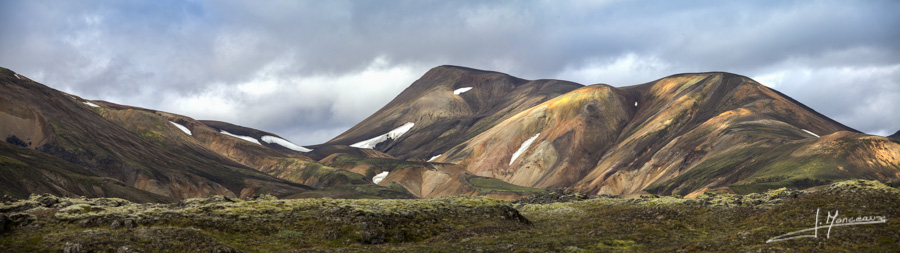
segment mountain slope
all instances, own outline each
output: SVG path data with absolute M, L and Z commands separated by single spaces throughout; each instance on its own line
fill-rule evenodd
M 5 142 L 0 142 L 0 192 L 15 198 L 26 198 L 33 193 L 49 193 L 54 195 L 75 197 L 79 196 L 98 197 L 102 196 L 127 199 L 140 202 L 169 202 L 173 200 L 167 197 L 140 190 L 125 184 L 118 180 L 106 177 L 101 177 L 76 165 L 38 151 L 24 148 Z
M 851 178 L 886 180 L 900 179 L 900 140 L 863 134 L 832 120 L 794 100 L 743 76 L 722 72 L 681 74 L 638 85 L 618 88 L 602 84 L 586 86 L 560 80 L 525 80 L 500 73 L 444 65 L 430 70 L 387 105 L 346 132 L 321 145 L 302 147 L 271 133 L 218 121 L 200 121 L 180 115 L 101 101 L 91 101 L 57 91 L 0 68 L 0 137 L 5 138 L 0 154 L 2 192 L 17 196 L 39 193 L 100 197 L 117 196 L 137 201 L 161 201 L 213 195 L 245 197 L 264 192 L 283 197 L 391 198 L 436 197 L 455 195 L 483 195 L 509 199 L 543 192 L 542 188 L 569 188 L 593 194 L 634 195 L 651 193 L 696 196 L 712 189 L 745 193 L 783 187 L 805 188 Z
M 517 114 L 455 148 L 434 161 L 458 163 L 477 175 L 498 178 L 514 184 L 541 188 L 553 186 L 562 187 L 574 184 L 584 176 L 600 157 L 616 140 L 618 131 L 624 126 L 632 113 L 632 109 L 625 104 L 628 99 L 611 87 L 604 85 L 593 85 L 567 93 Z M 521 155 L 513 159 L 513 154 L 522 149 Z M 530 145 L 523 144 L 530 138 L 534 138 Z
M 180 146 L 206 153 L 211 156 L 221 157 L 230 161 L 281 179 L 318 188 L 317 190 L 305 192 L 292 197 L 390 198 L 410 198 L 414 197 L 406 191 L 377 186 L 357 174 L 324 166 L 304 155 L 305 147 L 300 147 L 274 134 L 254 129 L 217 121 L 199 121 L 184 116 L 141 108 L 115 104 L 102 101 L 92 101 L 104 109 L 101 114 L 105 118 L 127 129 L 138 132 L 156 128 L 162 125 L 169 130 L 155 133 L 167 141 L 166 146 Z M 240 195 L 252 194 L 248 192 Z
M 310 187 L 278 179 L 256 171 L 200 146 L 183 141 L 185 134 L 172 124 L 157 117 L 148 117 L 149 111 L 128 109 L 120 111 L 102 106 L 110 104 L 94 101 L 89 101 L 51 89 L 6 69 L 2 69 L 0 76 L 0 116 L 3 122 L 0 134 L 9 142 L 19 144 L 14 148 L 37 150 L 66 162 L 57 167 L 57 174 L 75 174 L 116 180 L 129 187 L 157 195 L 178 199 L 207 196 L 216 194 L 237 197 L 241 197 L 259 193 L 269 193 L 277 195 L 287 195 L 313 190 Z M 78 194 L 83 185 L 73 184 L 63 178 L 46 182 L 57 192 L 70 192 Z M 23 170 L 39 170 L 41 165 L 24 163 Z M 112 196 L 106 191 L 92 191 L 88 196 Z M 103 114 L 117 118 L 112 120 L 104 118 Z M 38 193 L 55 191 L 42 188 Z M 19 150 L 23 155 L 31 151 Z M 131 199 L 146 199 L 146 197 L 136 197 Z M 132 127 L 123 127 L 123 122 Z
M 392 188 L 404 188 L 416 197 L 427 198 L 464 195 L 469 196 L 488 196 L 500 199 L 517 199 L 523 196 L 529 196 L 545 192 L 540 189 L 531 188 L 514 185 L 494 178 L 478 177 L 467 171 L 461 166 L 450 164 L 427 163 L 418 161 L 404 161 L 393 158 L 379 158 L 363 157 L 342 153 L 336 153 L 319 161 L 328 166 L 342 169 L 363 175 L 367 178 L 373 178 L 376 184 Z M 375 181 L 376 176 L 381 178 Z
M 576 83 L 554 80 L 540 80 L 530 81 L 495 72 L 484 71 L 454 66 L 441 66 L 430 70 L 380 110 L 350 129 L 323 145 L 346 145 L 373 148 L 401 159 L 426 160 L 493 126 L 507 117 L 561 94 L 582 87 Z M 400 136 L 377 139 L 376 138 L 397 129 Z M 374 139 L 364 145 L 354 145 Z
M 529 101 L 536 102 L 513 110 L 482 110 L 479 117 L 497 120 L 470 129 L 464 134 L 442 134 L 453 136 L 452 142 L 435 135 L 422 136 L 430 138 L 408 138 L 421 129 L 434 129 L 425 118 L 456 113 L 453 117 L 468 117 L 469 110 L 452 103 L 438 103 L 424 107 L 419 101 L 437 101 L 435 93 L 415 92 L 426 84 L 441 83 L 441 78 L 449 78 L 454 85 L 439 86 L 446 97 L 453 88 L 458 88 L 456 76 L 444 72 L 505 77 L 485 80 L 485 85 L 504 86 L 516 79 L 497 73 L 444 67 L 432 70 L 384 108 L 331 142 L 347 144 L 364 138 L 349 138 L 363 129 L 383 128 L 358 136 L 370 136 L 388 131 L 407 122 L 414 122 L 415 126 L 395 140 L 390 139 L 374 147 L 399 158 L 426 159 L 433 162 L 457 164 L 474 175 L 500 179 L 513 184 L 530 187 L 573 187 L 584 192 L 623 195 L 643 194 L 648 190 L 655 193 L 696 195 L 711 189 L 731 186 L 731 190 L 742 192 L 757 192 L 785 186 L 803 188 L 849 178 L 889 180 L 900 177 L 900 144 L 895 140 L 862 134 L 820 114 L 793 99 L 743 76 L 719 72 L 672 75 L 646 84 L 617 88 L 601 84 L 584 87 L 558 95 L 551 93 Z M 415 150 L 404 153 L 402 147 L 424 147 L 425 151 Z M 453 148 L 428 148 L 447 143 L 457 143 Z M 489 104 L 491 100 L 484 97 L 471 97 L 483 100 L 472 104 Z
M 900 130 L 898 130 L 898 131 L 891 135 L 887 136 L 887 137 L 896 139 L 900 139 Z

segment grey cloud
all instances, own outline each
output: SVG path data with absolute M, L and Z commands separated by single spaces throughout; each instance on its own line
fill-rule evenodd
M 446 63 L 499 71 L 530 79 L 558 77 L 588 84 L 602 82 L 621 86 L 645 82 L 679 72 L 728 71 L 755 77 L 783 73 L 783 81 L 776 88 L 827 115 L 860 130 L 874 133 L 893 132 L 900 128 L 900 122 L 871 109 L 873 104 L 896 108 L 898 71 L 878 71 L 866 74 L 865 69 L 889 69 L 900 64 L 899 2 L 779 1 L 729 2 L 713 1 L 600 1 L 586 2 L 535 1 L 298 1 L 265 3 L 241 1 L 4 1 L 0 10 L 0 64 L 53 86 L 92 99 L 101 99 L 182 113 L 196 118 L 224 120 L 281 134 L 295 142 L 308 144 L 325 141 L 376 110 L 431 67 Z M 279 91 L 256 96 L 239 90 L 240 85 L 259 85 L 266 80 L 279 83 Z M 856 79 L 843 80 L 829 71 L 849 68 Z M 366 72 L 393 73 L 373 79 L 361 77 Z M 807 72 L 834 77 L 817 79 L 803 76 Z

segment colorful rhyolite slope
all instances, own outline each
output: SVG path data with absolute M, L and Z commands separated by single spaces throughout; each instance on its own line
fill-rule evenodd
M 572 188 L 594 194 L 635 195 L 648 193 L 695 195 L 711 189 L 722 188 L 738 192 L 757 192 L 786 186 L 804 188 L 850 178 L 888 180 L 900 177 L 900 142 L 894 139 L 863 134 L 830 119 L 786 96 L 746 77 L 728 73 L 703 73 L 675 75 L 644 84 L 618 88 L 602 84 L 580 87 L 567 82 L 548 80 L 526 81 L 503 74 L 443 65 L 432 70 L 383 108 L 353 128 L 326 144 L 350 144 L 381 135 L 403 124 L 414 125 L 398 137 L 384 139 L 369 147 L 398 157 L 458 166 L 473 175 L 500 179 L 518 186 Z M 530 87 L 528 93 L 516 91 L 536 82 L 544 85 Z M 463 87 L 474 87 L 461 94 L 453 92 Z M 491 95 L 477 96 L 481 91 Z

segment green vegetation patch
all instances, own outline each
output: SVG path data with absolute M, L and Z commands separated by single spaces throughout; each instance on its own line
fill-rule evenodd
M 382 158 L 367 158 L 344 154 L 343 154 L 335 158 L 331 166 L 336 167 L 354 166 L 362 164 L 370 165 L 376 168 L 389 171 L 411 167 L 422 166 L 426 164 L 422 162 L 415 162 L 396 159 Z M 375 176 L 374 175 L 365 175 L 368 177 Z
M 259 251 L 422 252 L 668 252 L 693 251 L 705 252 L 786 251 L 820 252 L 827 251 L 880 252 L 895 251 L 900 245 L 900 224 L 895 217 L 900 217 L 900 190 L 875 181 L 849 180 L 835 183 L 816 191 L 800 191 L 783 188 L 745 195 L 709 192 L 694 199 L 651 196 L 636 198 L 597 196 L 587 197 L 569 192 L 572 198 L 553 198 L 562 202 L 526 204 L 514 209 L 510 202 L 483 197 L 461 197 L 419 200 L 278 199 L 267 195 L 251 200 L 230 199 L 220 196 L 185 200 L 175 204 L 136 204 L 120 199 L 61 198 L 35 195 L 27 199 L 0 203 L 0 217 L 5 223 L 0 240 L 0 251 L 114 251 L 126 248 L 135 251 Z M 881 223 L 835 226 L 829 231 L 822 226 L 817 236 L 773 242 L 766 242 L 784 234 L 814 227 L 818 209 L 820 223 L 827 215 L 837 216 L 838 223 L 859 217 L 885 217 L 887 221 Z
M 535 188 L 521 186 L 509 183 L 499 179 L 493 178 L 474 176 L 468 177 L 468 182 L 482 194 L 493 193 L 505 193 L 534 194 L 546 193 L 546 190 Z
M 74 245 L 94 251 L 114 251 L 122 247 L 131 247 L 135 250 L 146 251 L 235 249 L 257 251 L 284 251 L 294 249 L 344 247 L 358 245 L 420 242 L 438 235 L 465 228 L 502 227 L 508 230 L 527 229 L 530 223 L 506 202 L 488 198 L 450 198 L 419 200 L 379 200 L 281 199 L 265 196 L 252 200 L 232 199 L 220 196 L 185 200 L 175 204 L 136 204 L 120 199 L 59 198 L 47 195 L 34 195 L 29 199 L 0 203 L 0 219 L 5 219 L 10 228 L 7 234 L 0 238 L 0 251 L 13 251 L 28 248 L 44 251 L 58 251 Z M 159 238 L 168 238 L 179 242 L 166 246 Z M 195 248 L 183 248 L 190 245 Z

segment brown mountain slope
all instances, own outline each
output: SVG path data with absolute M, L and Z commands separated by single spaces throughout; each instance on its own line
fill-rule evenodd
M 281 180 L 256 171 L 198 145 L 183 141 L 186 135 L 171 124 L 159 117 L 146 117 L 150 112 L 139 110 L 124 110 L 119 113 L 110 113 L 117 110 L 83 99 L 57 91 L 5 69 L 0 69 L 0 115 L 3 119 L 0 135 L 6 138 L 7 142 L 19 144 L 18 149 L 35 149 L 66 162 L 56 167 L 55 174 L 73 174 L 113 179 L 127 186 L 158 195 L 176 199 L 214 195 L 241 197 L 257 193 L 271 193 L 277 195 L 286 195 L 309 191 L 310 187 Z M 60 192 L 71 192 L 77 194 L 83 185 L 71 184 L 64 178 L 43 182 Z M 41 170 L 39 163 L 16 163 L 24 170 Z M 91 195 L 110 196 L 115 195 L 105 191 L 92 191 Z M 133 196 L 138 200 L 147 197 Z M 110 116 L 111 120 L 102 115 Z
M 572 185 L 580 180 L 605 152 L 615 143 L 618 131 L 626 124 L 634 110 L 626 104 L 629 99 L 612 87 L 604 85 L 595 85 L 582 88 L 562 95 L 517 114 L 455 148 L 435 161 L 456 163 L 479 176 L 498 178 L 514 184 L 541 188 L 554 186 L 561 187 Z M 513 160 L 512 155 L 530 138 L 534 138 L 530 147 L 536 148 L 534 152 L 527 152 Z
M 0 142 L 0 190 L 3 194 L 18 198 L 26 198 L 33 193 L 48 193 L 60 196 L 75 197 L 79 196 L 96 197 L 111 197 L 127 199 L 140 202 L 168 202 L 174 199 L 133 188 L 118 180 L 106 177 L 101 177 L 79 166 L 36 150 L 25 148 L 5 142 Z
M 469 196 L 488 196 L 501 199 L 517 199 L 523 196 L 530 196 L 544 191 L 539 189 L 517 186 L 494 178 L 478 177 L 467 171 L 461 166 L 450 164 L 427 163 L 418 161 L 403 161 L 393 158 L 381 158 L 363 157 L 339 153 L 330 156 L 319 161 L 326 165 L 364 175 L 368 178 L 382 177 L 377 184 L 393 188 L 401 188 L 405 189 L 417 197 L 426 198 L 464 195 Z
M 898 130 L 898 131 L 891 135 L 887 136 L 887 137 L 891 138 L 900 139 L 900 130 Z
M 320 189 L 313 191 L 308 191 L 295 197 L 381 198 L 410 198 L 414 196 L 405 191 L 377 186 L 368 181 L 361 175 L 324 166 L 303 155 L 304 153 L 294 149 L 305 149 L 288 142 L 275 134 L 218 121 L 198 121 L 188 117 L 169 113 L 99 101 L 92 101 L 103 108 L 100 114 L 104 117 L 126 129 L 139 132 L 148 129 L 166 129 L 166 131 L 151 131 L 159 139 L 166 142 L 166 146 L 181 146 L 213 156 L 222 157 L 236 163 L 287 181 L 312 186 Z M 266 142 L 275 138 L 281 139 L 281 141 Z M 242 196 L 255 193 L 246 191 Z M 294 146 L 292 149 L 282 145 Z M 184 127 L 185 131 L 178 128 Z
M 484 111 L 497 114 L 483 116 L 498 120 L 480 126 L 488 128 L 455 135 L 451 142 L 436 135 L 423 135 L 419 138 L 408 138 L 421 129 L 435 129 L 426 118 L 455 112 L 454 117 L 465 117 L 469 111 L 453 103 L 435 103 L 427 107 L 416 101 L 437 101 L 435 93 L 409 91 L 422 90 L 423 83 L 442 83 L 441 78 L 450 78 L 454 83 L 457 76 L 442 73 L 458 73 L 460 69 L 440 67 L 431 71 L 383 109 L 332 142 L 344 141 L 346 145 L 363 138 L 348 138 L 363 129 L 387 126 L 362 136 L 384 133 L 407 122 L 414 122 L 415 126 L 394 141 L 387 140 L 375 147 L 399 158 L 423 159 L 425 154 L 443 153 L 432 161 L 460 165 L 473 175 L 496 178 L 518 185 L 530 187 L 570 187 L 591 193 L 630 195 L 651 191 L 657 193 L 697 194 L 708 189 L 731 186 L 734 191 L 753 192 L 785 186 L 804 188 L 846 178 L 861 178 L 887 180 L 900 177 L 900 147 L 895 140 L 861 134 L 820 114 L 788 97 L 745 77 L 728 73 L 704 73 L 675 75 L 645 84 L 619 88 L 600 84 L 581 88 L 556 96 L 548 94 L 532 106 L 514 110 Z M 448 143 L 460 143 L 444 152 L 428 148 Z M 507 77 L 498 73 L 467 70 L 466 74 Z M 501 86 L 515 79 L 483 79 Z M 425 147 L 424 152 L 417 150 L 403 153 L 401 147 Z M 447 94 L 463 85 L 445 86 L 441 92 Z
M 429 71 L 385 106 L 375 113 L 349 130 L 329 141 L 324 145 L 351 145 L 375 138 L 411 123 L 411 128 L 397 138 L 389 138 L 370 147 L 401 159 L 413 159 L 426 160 L 486 130 L 506 118 L 528 108 L 561 94 L 582 87 L 576 83 L 554 80 L 540 80 L 530 81 L 495 72 L 484 71 L 454 66 L 440 66 Z
M 637 193 L 653 184 L 655 192 L 685 194 L 710 188 L 740 184 L 745 191 L 760 191 L 766 188 L 786 186 L 806 187 L 842 178 L 859 178 L 884 179 L 898 177 L 896 163 L 887 167 L 866 165 L 847 167 L 851 174 L 840 171 L 839 159 L 822 162 L 839 154 L 835 152 L 821 153 L 806 160 L 784 154 L 815 140 L 814 133 L 824 135 L 842 131 L 855 131 L 825 117 L 787 97 L 745 77 L 726 73 L 677 75 L 639 86 L 624 88 L 638 94 L 638 111 L 629 125 L 624 128 L 615 148 L 606 154 L 590 173 L 575 188 L 593 192 L 624 194 Z M 878 153 L 874 149 L 862 152 Z M 846 138 L 857 139 L 858 134 Z

